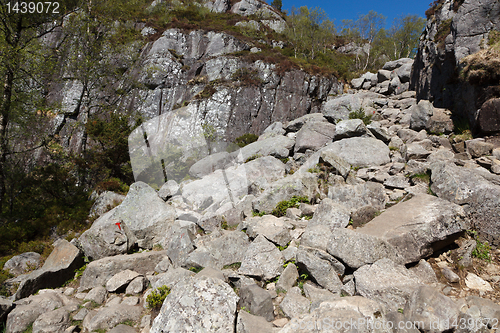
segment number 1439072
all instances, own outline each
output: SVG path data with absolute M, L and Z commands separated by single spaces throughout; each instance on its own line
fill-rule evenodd
M 60 6 L 59 2 L 44 2 L 40 1 L 38 2 L 7 2 L 6 7 L 7 5 L 7 13 L 10 14 L 15 13 L 28 14 L 26 13 L 33 14 L 59 14 L 59 6 Z

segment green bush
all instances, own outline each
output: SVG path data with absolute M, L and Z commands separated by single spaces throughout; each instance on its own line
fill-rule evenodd
M 164 301 L 170 292 L 170 288 L 168 286 L 164 285 L 154 290 L 147 296 L 146 300 L 148 308 L 152 309 L 159 310 L 163 304 Z
M 258 136 L 252 133 L 248 133 L 236 138 L 233 142 L 241 148 L 244 147 L 249 144 L 257 141 L 258 140 Z
M 285 216 L 286 214 L 286 210 L 289 208 L 298 208 L 299 204 L 299 203 L 303 202 L 304 203 L 309 203 L 309 199 L 306 197 L 302 197 L 294 196 L 289 200 L 287 200 L 279 202 L 275 208 L 271 213 L 273 215 L 277 217 Z
M 367 125 L 371 123 L 371 121 L 372 115 L 366 115 L 364 109 L 364 108 L 360 107 L 358 110 L 350 112 L 349 115 L 349 119 L 361 119 L 365 125 Z

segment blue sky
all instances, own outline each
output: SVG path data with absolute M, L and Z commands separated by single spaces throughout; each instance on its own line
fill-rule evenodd
M 425 18 L 425 12 L 429 7 L 430 0 L 341 0 L 333 0 L 329 1 L 313 0 L 282 0 L 283 6 L 283 10 L 289 9 L 293 6 L 297 7 L 306 6 L 310 8 L 320 7 L 325 11 L 331 20 L 334 20 L 336 26 L 340 26 L 343 19 L 357 19 L 359 14 L 365 14 L 373 10 L 386 16 L 386 22 L 388 27 L 392 26 L 393 19 L 402 15 L 411 14 L 418 15 Z M 269 4 L 273 0 L 268 0 Z

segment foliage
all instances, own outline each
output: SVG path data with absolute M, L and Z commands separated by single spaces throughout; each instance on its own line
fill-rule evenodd
M 452 20 L 450 17 L 450 19 L 442 21 L 439 26 L 434 38 L 434 40 L 437 44 L 438 48 L 443 48 L 444 46 L 445 40 L 447 36 L 451 33 L 451 28 Z
M 267 212 L 258 212 L 254 211 L 253 213 L 252 211 L 252 216 L 254 217 L 258 216 L 261 217 L 267 214 L 265 213 Z
M 309 199 L 307 197 L 303 197 L 293 196 L 290 200 L 286 200 L 279 202 L 275 208 L 271 213 L 273 215 L 277 217 L 285 216 L 286 214 L 286 210 L 289 208 L 298 208 L 299 204 L 299 203 L 303 202 L 304 203 L 309 203 Z
M 362 107 L 357 110 L 353 111 L 349 113 L 349 119 L 361 119 L 365 125 L 367 125 L 371 123 L 371 121 L 372 115 L 366 115 L 364 110 Z
M 472 251 L 472 256 L 485 261 L 489 262 L 493 261 L 490 253 L 491 249 L 491 247 L 488 243 L 487 241 L 483 242 L 480 240 L 477 231 L 473 230 L 468 230 L 468 234 L 476 240 L 476 248 Z
M 274 0 L 271 2 L 271 6 L 273 7 L 280 12 L 281 12 L 282 8 L 282 1 L 280 0 Z
M 244 147 L 249 144 L 257 141 L 258 140 L 258 136 L 252 133 L 248 133 L 236 138 L 233 142 L 241 148 Z
M 193 273 L 198 273 L 204 269 L 204 267 L 191 267 L 190 266 L 189 271 L 195 272 Z
M 241 262 L 237 262 L 235 263 L 234 263 L 226 265 L 223 266 L 223 269 L 227 269 L 238 270 L 241 266 Z
M 260 154 L 255 154 L 251 156 L 246 159 L 245 163 L 247 163 L 248 162 L 256 159 L 262 157 L 262 155 Z
M 429 4 L 429 6 L 430 8 L 426 10 L 425 14 L 427 18 L 428 19 L 432 18 L 435 15 L 436 11 L 440 10 L 443 5 L 443 3 L 446 1 L 442 0 L 435 0 L 435 1 Z
M 164 285 L 163 285 L 154 290 L 147 296 L 146 300 L 148 308 L 153 309 L 159 310 L 163 304 L 164 301 L 170 292 L 170 288 L 168 286 Z
M 244 68 L 240 68 L 233 73 L 232 72 L 231 78 L 233 81 L 237 81 L 240 85 L 245 86 L 261 86 L 263 82 L 261 78 L 258 75 L 258 71 L 256 70 L 251 70 L 245 67 Z

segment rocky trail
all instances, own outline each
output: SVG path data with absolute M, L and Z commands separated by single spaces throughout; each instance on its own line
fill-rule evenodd
M 0 319 L 6 322 L 6 332 L 242 332 L 419 332 L 407 323 L 419 323 L 421 332 L 495 332 L 500 318 L 500 250 L 496 249 L 500 238 L 500 142 L 454 134 L 449 110 L 436 108 L 425 99 L 417 103 L 415 92 L 407 90 L 412 60 L 404 59 L 386 65 L 378 74 L 367 74 L 353 81 L 354 90 L 339 96 L 330 96 L 318 113 L 308 114 L 287 123 L 275 122 L 264 131 L 258 140 L 233 153 L 244 157 L 240 162 L 221 152 L 197 161 L 190 169 L 191 179 L 177 183 L 171 179 L 157 191 L 144 182 L 135 182 L 125 197 L 108 191 L 100 194 L 91 211 L 93 226 L 70 242 L 60 239 L 41 268 L 21 274 L 39 265 L 39 256 L 27 253 L 13 258 L 4 266 L 17 276 L 7 282 L 15 296 L 0 299 Z M 165 286 L 170 290 L 163 302 L 157 294 Z

